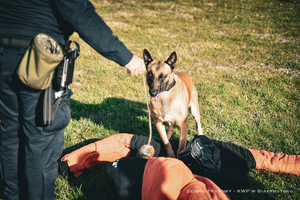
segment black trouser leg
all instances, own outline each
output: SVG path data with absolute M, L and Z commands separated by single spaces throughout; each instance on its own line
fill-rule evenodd
M 57 162 L 63 150 L 64 140 L 64 128 L 68 125 L 70 118 L 70 98 L 72 92 L 67 96 L 63 98 L 57 111 L 52 126 L 43 126 L 42 113 L 43 91 L 32 89 L 21 83 L 17 77 L 15 71 L 22 56 L 17 49 L 4 49 L 4 51 L 0 56 L 0 101 L 1 139 L 0 143 L 1 167 L 1 174 L 5 184 L 4 192 L 5 198 L 14 200 L 19 198 L 19 190 L 24 186 L 29 200 L 52 200 L 56 199 L 54 191 L 57 174 Z M 19 181 L 24 177 L 25 183 Z M 25 197 L 20 197 L 20 199 L 28 199 Z M 53 89 L 53 93 L 57 92 Z

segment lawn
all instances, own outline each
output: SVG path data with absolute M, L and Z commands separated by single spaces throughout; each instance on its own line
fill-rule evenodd
M 143 49 L 147 49 L 155 59 L 165 60 L 175 50 L 178 57 L 175 72 L 184 72 L 191 76 L 198 92 L 202 126 L 204 134 L 211 138 L 234 143 L 249 149 L 258 149 L 294 155 L 300 153 L 300 7 L 300 2 L 291 0 L 226 0 L 197 1 L 193 0 L 108 0 L 92 0 L 97 12 L 132 52 L 141 57 Z M 71 38 L 79 42 L 81 49 L 81 55 L 76 61 L 74 80 L 71 86 L 74 93 L 71 100 L 71 121 L 65 131 L 65 146 L 64 155 L 85 145 L 118 133 L 128 133 L 142 135 L 149 135 L 148 117 L 142 76 L 132 77 L 127 74 L 126 69 L 104 58 L 90 47 L 75 32 Z M 84 172 L 79 178 L 68 178 L 58 177 L 56 189 L 57 198 L 61 200 L 75 200 L 115 199 L 115 193 L 109 186 L 103 166 L 97 166 Z M 300 199 L 300 178 L 294 175 L 273 173 L 262 170 L 252 170 L 249 174 L 251 185 L 250 191 L 239 191 L 241 199 Z M 189 115 L 189 140 L 197 133 L 196 126 L 193 118 Z M 159 135 L 152 120 L 153 137 L 159 139 Z M 176 128 L 172 138 L 178 138 L 180 129 Z
M 177 51 L 178 59 L 175 71 L 187 73 L 191 76 L 198 91 L 201 118 L 204 134 L 211 138 L 234 143 L 249 149 L 261 149 L 274 152 L 290 154 L 300 154 L 300 113 L 300 1 L 273 1 L 267 0 L 241 1 L 192 1 L 176 0 L 172 1 L 144 0 L 111 1 L 93 0 L 96 10 L 108 24 L 116 35 L 122 40 L 133 53 L 142 56 L 143 49 L 147 48 L 155 59 L 166 60 L 173 51 Z M 148 135 L 149 131 L 147 110 L 142 77 L 134 77 L 128 76 L 125 69 L 99 55 L 75 34 L 71 37 L 80 43 L 82 52 L 77 61 L 74 79 L 72 86 L 74 93 L 71 100 L 72 118 L 65 134 L 65 154 L 85 145 L 117 133 L 129 133 L 143 135 Z M 262 170 L 252 170 L 249 174 L 251 185 L 251 191 L 240 191 L 241 199 L 300 199 L 300 178 L 294 175 L 272 173 Z M 56 191 L 58 199 L 115 199 L 114 191 L 109 187 L 103 165 L 86 171 L 77 179 L 58 177 Z M 189 140 L 197 133 L 196 124 L 189 115 Z M 152 124 L 154 138 L 159 138 L 156 127 Z M 178 138 L 179 130 L 175 128 L 174 138 Z

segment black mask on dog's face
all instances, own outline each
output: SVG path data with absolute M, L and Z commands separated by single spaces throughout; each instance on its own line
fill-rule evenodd
M 148 51 L 145 49 L 143 53 L 144 61 L 146 66 L 147 72 L 146 77 L 147 75 L 147 83 L 149 87 L 149 93 L 151 96 L 151 100 L 156 100 L 159 96 L 160 93 L 171 89 L 175 84 L 173 69 L 174 69 L 175 65 L 177 59 L 176 52 L 173 52 L 170 56 L 167 61 L 163 62 L 164 61 L 158 61 L 153 59 Z

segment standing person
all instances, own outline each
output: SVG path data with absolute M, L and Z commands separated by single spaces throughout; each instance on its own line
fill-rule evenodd
M 64 128 L 68 125 L 70 118 L 70 100 L 71 92 L 63 98 L 57 111 L 52 125 L 44 126 L 42 122 L 42 102 L 44 91 L 33 89 L 23 84 L 15 73 L 21 59 L 34 36 L 40 33 L 44 33 L 50 36 L 63 46 L 74 31 L 78 32 L 81 38 L 102 55 L 106 58 L 114 61 L 118 64 L 126 67 L 129 75 L 139 75 L 146 71 L 143 60 L 129 51 L 125 45 L 113 34 L 111 30 L 96 12 L 92 3 L 87 0 L 15 0 L 11 1 L 0 0 L 0 122 L 1 130 L 0 153 L 0 170 L 4 185 L 4 199 L 15 200 L 19 199 L 40 200 L 52 200 L 56 198 L 54 193 L 57 174 L 57 162 L 63 150 L 64 140 Z M 53 93 L 58 92 L 53 89 Z

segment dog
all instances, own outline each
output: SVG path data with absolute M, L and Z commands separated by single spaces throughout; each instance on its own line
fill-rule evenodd
M 184 73 L 174 73 L 175 64 L 177 60 L 177 56 L 175 50 L 166 61 L 154 60 L 146 49 L 144 49 L 143 54 L 144 61 L 146 68 L 146 78 L 149 89 L 149 93 L 151 98 L 150 105 L 150 111 L 157 129 L 164 143 L 169 157 L 175 157 L 172 147 L 169 141 L 174 129 L 174 124 L 178 125 L 180 129 L 179 147 L 177 153 L 177 154 L 184 150 L 186 145 L 188 130 L 188 109 L 194 118 L 197 124 L 198 135 L 203 135 L 202 128 L 200 122 L 200 114 L 198 102 L 198 93 L 190 77 Z M 164 124 L 165 122 L 168 126 L 168 132 L 167 134 Z

